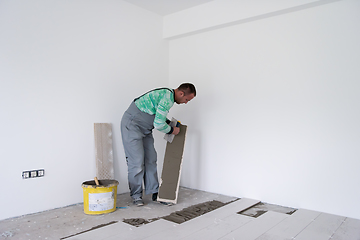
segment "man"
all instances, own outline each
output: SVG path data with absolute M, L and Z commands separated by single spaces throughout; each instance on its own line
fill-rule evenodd
M 128 179 L 131 196 L 135 205 L 140 206 L 145 205 L 142 199 L 143 191 L 142 184 L 144 180 L 145 194 L 152 194 L 152 200 L 156 202 L 159 186 L 157 172 L 157 154 L 154 145 L 154 139 L 152 133 L 153 128 L 165 133 L 177 135 L 181 128 L 169 126 L 170 121 L 167 117 L 168 112 L 174 103 L 181 104 L 186 103 L 193 99 L 196 95 L 196 90 L 194 85 L 190 83 L 183 83 L 177 89 L 161 88 L 152 90 L 137 98 L 133 101 L 123 115 L 121 122 L 121 132 L 126 158 L 128 169 Z

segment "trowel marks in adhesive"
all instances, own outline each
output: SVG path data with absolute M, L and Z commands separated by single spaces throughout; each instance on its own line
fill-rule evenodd
M 167 216 L 166 216 L 162 218 L 179 224 L 192 219 L 214 210 L 225 205 L 224 203 L 214 200 L 212 201 L 211 201 L 191 206 L 180 211 L 177 211 Z
M 227 204 L 229 203 L 223 203 L 215 200 L 207 202 L 191 206 L 180 211 L 177 211 L 167 216 L 161 217 L 163 219 L 174 222 L 179 224 L 197 217 L 214 210 Z M 161 218 L 155 218 L 147 220 L 146 219 L 138 218 L 134 218 L 132 219 L 124 219 L 123 223 L 124 222 L 130 224 L 137 227 L 154 221 L 159 219 Z
M 272 211 L 280 213 L 282 213 L 290 215 L 294 213 L 297 209 L 271 204 L 260 202 L 252 207 L 247 209 L 237 213 L 240 214 L 256 218 L 260 216 L 268 211 Z
M 133 218 L 131 219 L 124 219 L 123 222 L 124 222 L 137 227 L 145 224 L 150 223 L 154 221 L 160 219 L 158 218 L 151 219 L 147 220 L 142 218 Z

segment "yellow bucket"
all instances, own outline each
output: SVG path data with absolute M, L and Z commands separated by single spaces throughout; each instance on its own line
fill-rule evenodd
M 84 213 L 92 215 L 103 214 L 112 212 L 116 210 L 117 186 L 119 182 L 115 180 L 109 180 L 99 180 L 100 185 L 96 185 L 95 180 L 87 181 L 82 183 L 84 202 Z

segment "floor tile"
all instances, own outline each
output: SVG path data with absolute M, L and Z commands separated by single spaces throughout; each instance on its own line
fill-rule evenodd
M 204 217 L 209 218 L 218 218 L 220 219 L 226 217 L 230 215 L 244 210 L 260 202 L 261 201 L 257 200 L 246 198 L 242 198 L 238 200 L 224 206 L 220 208 L 214 210 L 204 215 Z
M 119 222 L 113 224 L 96 229 L 83 233 L 74 236 L 69 238 L 66 238 L 66 240 L 87 240 L 91 239 L 102 240 L 107 239 L 118 234 L 121 232 L 125 233 L 128 232 L 133 231 L 136 227 L 130 225 L 123 222 Z
M 0 240 L 6 240 L 11 238 L 6 236 L 12 236 L 11 239 L 36 239 L 58 240 L 62 238 L 68 239 L 68 237 L 91 229 L 100 225 L 107 224 L 114 221 L 121 222 L 125 219 L 134 218 L 143 218 L 147 220 L 168 215 L 173 212 L 178 211 L 191 206 L 209 201 L 216 200 L 225 203 L 238 199 L 237 197 L 222 195 L 188 188 L 180 187 L 177 204 L 170 207 L 151 201 L 151 195 L 144 195 L 145 206 L 141 207 L 134 206 L 129 193 L 118 194 L 117 199 L 117 207 L 121 207 L 114 212 L 106 214 L 96 215 L 85 215 L 82 203 L 37 213 L 17 217 L 0 221 Z M 82 192 L 81 184 L 78 191 Z
M 254 218 L 234 213 L 236 214 L 234 214 L 229 216 L 223 219 L 220 219 L 216 222 L 212 224 L 207 227 L 200 230 L 186 237 L 181 239 L 182 240 L 198 240 L 202 239 L 211 240 L 216 240 L 239 228 L 244 225 L 253 220 L 253 219 Z
M 326 213 L 321 213 L 318 217 L 301 232 L 293 239 L 300 240 L 307 240 L 311 239 L 322 240 L 329 240 L 331 237 L 336 231 L 340 226 L 345 219 L 345 218 L 340 216 L 328 214 Z
M 260 236 L 279 223 L 288 217 L 288 215 L 286 214 L 274 212 L 268 211 L 270 212 L 267 212 L 250 222 L 221 238 L 219 239 L 224 240 L 237 240 L 235 239 L 244 240 L 253 240 Z
M 164 231 L 155 235 L 154 235 L 144 239 L 148 240 L 171 239 L 173 240 L 184 238 L 194 233 L 215 223 L 221 219 L 229 216 L 250 207 L 259 202 L 258 200 L 244 198 L 228 204 L 224 206 L 201 216 L 188 221 L 178 225 L 170 230 Z
M 331 240 L 360 240 L 360 219 L 346 218 L 339 228 L 337 230 L 333 235 Z
M 178 204 L 168 207 L 151 201 L 150 196 L 144 196 L 145 206 L 141 207 L 134 207 L 128 193 L 118 195 L 117 206 L 123 207 L 112 213 L 99 215 L 85 215 L 83 209 L 83 205 L 79 204 L 35 214 L 0 221 L 0 240 L 15 239 L 40 239 L 57 240 L 65 237 L 65 240 L 115 240 L 119 239 L 134 240 L 203 240 L 228 239 L 255 240 L 293 240 L 360 240 L 360 219 L 355 219 L 301 209 L 291 215 L 270 211 L 256 218 L 236 213 L 259 203 L 259 201 L 245 198 L 239 199 L 232 197 L 185 188 L 180 188 Z M 162 219 L 137 227 L 124 223 L 123 219 L 142 218 L 148 220 L 165 216 L 188 207 L 213 200 L 217 200 L 228 204 L 191 220 L 178 224 Z M 115 223 L 108 225 L 111 221 Z
M 117 240 L 121 239 L 132 240 L 140 240 L 145 239 L 145 238 L 166 230 L 174 228 L 177 224 L 163 219 L 160 219 L 145 225 L 133 228 L 131 228 L 131 231 L 127 231 L 123 232 L 119 231 L 120 232 L 116 235 L 109 238 L 106 238 L 106 240 Z
M 294 213 L 274 227 L 256 239 L 257 240 L 275 240 L 292 239 L 308 226 L 314 219 L 320 215 L 320 212 L 311 211 L 309 210 L 299 209 Z

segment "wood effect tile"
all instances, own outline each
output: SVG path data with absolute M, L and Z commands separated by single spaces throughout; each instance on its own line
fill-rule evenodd
M 333 235 L 331 240 L 360 240 L 360 219 L 346 218 L 339 228 L 337 230 Z
M 300 209 L 294 213 L 274 227 L 256 239 L 257 240 L 279 240 L 292 239 L 308 226 L 314 219 L 320 215 L 320 212 L 313 211 Z
M 210 225 L 215 223 L 221 219 L 227 217 L 254 205 L 260 201 L 256 200 L 243 198 L 228 204 L 222 207 L 198 217 L 178 225 L 170 230 L 164 231 L 155 235 L 154 235 L 144 239 L 149 240 L 172 239 L 172 240 L 184 238 L 200 230 L 209 226 Z
M 68 240 L 87 240 L 91 239 L 102 240 L 107 239 L 111 237 L 120 233 L 124 233 L 129 231 L 133 231 L 136 227 L 130 225 L 123 222 L 118 222 L 113 224 L 96 229 L 87 232 L 68 238 L 65 239 Z
M 222 219 L 220 219 L 216 222 L 212 224 L 207 227 L 200 230 L 186 237 L 181 239 L 182 240 L 197 240 L 201 239 L 212 240 L 216 240 L 239 228 L 244 225 L 253 220 L 253 218 L 251 217 L 246 216 L 238 214 L 234 214 Z
M 337 230 L 345 219 L 345 217 L 338 216 L 325 213 L 321 213 L 318 217 L 293 239 L 300 240 L 307 240 L 311 239 L 322 240 L 329 240 L 331 237 Z
M 244 240 L 253 240 L 257 238 L 275 226 L 288 217 L 288 215 L 286 214 L 274 212 L 268 211 L 270 212 L 267 212 L 250 222 L 221 238 L 219 239 L 224 240 L 237 240 L 235 239 Z
M 141 240 L 145 238 L 166 230 L 174 228 L 177 224 L 168 221 L 163 219 L 160 219 L 153 222 L 144 225 L 139 227 L 131 228 L 131 231 L 118 232 L 118 234 L 109 238 L 106 238 L 106 240 L 117 240 L 121 239 L 132 240 Z

